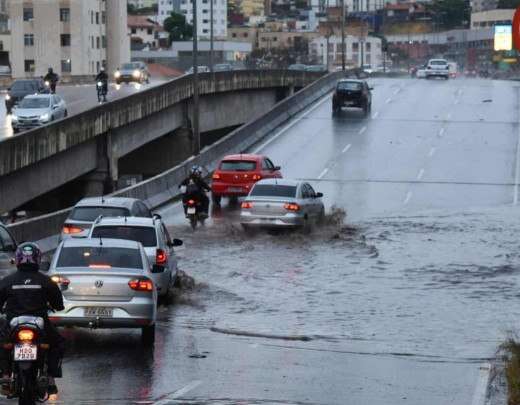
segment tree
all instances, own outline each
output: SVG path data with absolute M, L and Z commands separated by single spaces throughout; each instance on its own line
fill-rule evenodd
M 497 6 L 498 9 L 515 9 L 520 6 L 520 0 L 499 0 Z
M 466 27 L 468 26 L 470 20 L 471 8 L 469 0 L 434 0 L 431 4 L 429 8 L 432 14 L 437 27 L 441 28 L 450 29 Z
M 193 26 L 187 23 L 184 15 L 172 11 L 170 17 L 166 18 L 164 22 L 164 29 L 169 33 L 170 37 L 170 41 L 181 41 L 188 40 L 192 39 L 193 35 Z

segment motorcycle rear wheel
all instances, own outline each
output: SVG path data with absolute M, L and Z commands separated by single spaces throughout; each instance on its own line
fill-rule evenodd
M 19 370 L 19 398 L 18 405 L 36 405 L 36 379 L 34 375 L 34 368 L 30 368 L 26 370 Z
M 194 214 L 193 216 L 190 216 L 190 224 L 193 230 L 195 230 L 197 226 L 198 222 L 197 218 Z

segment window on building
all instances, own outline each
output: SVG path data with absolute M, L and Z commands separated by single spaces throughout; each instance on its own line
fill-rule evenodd
M 102 38 L 102 48 L 105 49 L 107 48 L 107 39 L 105 35 L 103 35 Z
M 91 24 L 94 24 L 94 12 L 92 11 L 90 12 L 91 20 Z
M 93 50 L 95 46 L 94 42 L 94 38 L 95 37 L 91 36 L 91 47 Z
M 61 46 L 64 47 L 70 47 L 71 45 L 71 35 L 69 34 L 61 34 L 60 37 Z
M 203 19 L 203 23 L 205 24 L 209 23 L 209 20 L 207 19 Z
M 371 44 L 372 43 L 368 42 L 366 44 L 366 51 L 369 52 L 371 51 Z
M 353 43 L 352 44 L 352 48 L 353 52 L 358 52 L 359 48 L 359 43 L 355 42 Z
M 232 38 L 236 38 L 237 36 L 237 34 L 235 33 L 230 34 L 232 35 Z
M 33 8 L 27 7 L 26 9 L 24 6 L 23 11 L 23 20 L 26 21 L 30 21 L 34 19 Z
M 136 34 L 137 31 L 136 28 L 131 28 L 131 32 L 132 34 Z
M 35 69 L 35 61 L 31 59 L 29 60 L 25 60 L 24 63 L 24 71 L 27 73 L 34 73 Z
M 243 32 L 243 37 L 246 38 L 248 37 L 248 33 L 246 31 L 244 34 Z
M 210 31 L 208 29 L 204 29 L 201 31 L 205 34 L 206 34 Z
M 106 12 L 104 11 L 102 11 L 101 16 L 101 20 L 102 24 L 106 24 Z
M 99 26 L 100 22 L 100 17 L 99 12 L 96 12 L 95 14 L 96 24 L 98 24 Z
M 96 37 L 96 48 L 99 49 L 100 49 L 100 37 Z
M 203 14 L 207 14 L 208 12 L 208 10 L 207 9 L 203 9 L 202 13 L 203 11 Z
M 70 8 L 60 8 L 60 21 L 63 22 L 69 22 L 70 20 Z
M 24 46 L 34 46 L 34 34 L 24 34 Z
M 71 73 L 71 60 L 69 59 L 65 60 L 61 60 L 61 69 L 62 73 Z
M 96 72 L 99 72 L 100 70 L 100 63 L 98 60 L 96 63 Z
M 147 30 L 147 34 L 150 35 L 154 34 L 153 33 L 153 29 L 152 28 L 148 28 Z

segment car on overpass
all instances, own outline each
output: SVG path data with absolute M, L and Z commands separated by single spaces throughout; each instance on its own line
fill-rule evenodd
M 215 204 L 220 204 L 222 197 L 226 197 L 234 201 L 239 197 L 244 197 L 248 195 L 251 189 L 256 182 L 262 179 L 275 178 L 282 178 L 281 169 L 279 166 L 275 166 L 269 158 L 263 155 L 249 154 L 226 155 L 219 163 L 212 176 L 212 182 L 211 186 L 212 192 L 212 199 Z
M 13 110 L 11 120 L 11 124 L 14 132 L 18 132 L 21 130 L 26 130 L 38 127 L 68 116 L 67 106 L 64 100 L 59 96 L 55 94 L 37 94 L 26 96 Z
M 34 78 L 36 79 L 29 79 L 15 80 L 9 88 L 7 89 L 7 93 L 5 97 L 5 103 L 7 115 L 11 113 L 14 106 L 20 102 L 24 97 L 31 94 L 48 93 L 49 91 L 46 87 L 43 80 Z
M 159 216 L 155 216 L 152 218 L 128 217 L 106 218 L 101 217 L 96 220 L 91 229 L 89 236 L 90 238 L 115 239 L 120 239 L 131 240 L 139 242 L 143 245 L 145 252 L 152 267 L 152 278 L 156 286 L 159 297 L 167 297 L 171 291 L 177 279 L 177 261 L 174 249 L 175 246 L 181 246 L 183 242 L 177 238 L 172 240 L 167 229 Z
M 325 212 L 322 200 L 323 194 L 315 191 L 308 182 L 284 179 L 266 179 L 257 182 L 241 205 L 240 223 L 246 229 L 253 227 L 267 227 L 271 228 L 288 227 L 302 227 L 306 229 L 324 219 Z
M 6 226 L 0 223 L 0 271 L 4 277 L 7 272 L 16 270 L 14 263 L 15 252 L 17 248 L 17 244 L 15 239 L 9 231 Z
M 120 84 L 123 82 L 128 84 L 132 82 L 141 84 L 150 82 L 150 75 L 147 66 L 144 62 L 132 62 L 123 64 L 119 70 L 118 68 L 114 74 L 116 84 Z
M 365 116 L 367 116 L 371 110 L 372 102 L 371 88 L 366 81 L 357 79 L 342 79 L 338 81 L 332 100 L 332 109 L 334 114 L 339 113 L 343 107 L 354 108 L 361 108 Z
M 202 65 L 198 65 L 197 68 L 197 72 L 200 73 L 206 73 L 210 72 L 210 70 L 208 66 Z M 194 67 L 193 66 L 185 72 L 187 73 L 185 74 L 193 74 L 194 72 Z
M 213 68 L 213 71 L 216 72 L 231 71 L 233 70 L 233 66 L 231 64 L 227 63 L 223 63 L 219 64 L 215 64 Z
M 157 292 L 151 271 L 151 267 L 142 244 L 134 241 L 118 239 L 105 239 L 71 238 L 60 243 L 48 269 L 48 275 L 61 289 L 64 301 L 64 310 L 53 313 L 49 318 L 57 326 L 73 326 L 95 328 L 141 328 L 143 343 L 152 344 L 155 337 L 155 327 L 157 308 Z
M 123 197 L 88 197 L 79 201 L 74 207 L 68 217 L 65 221 L 61 232 L 60 241 L 72 237 L 88 237 L 92 225 L 98 217 L 139 217 L 152 218 L 152 214 L 149 208 L 139 199 Z

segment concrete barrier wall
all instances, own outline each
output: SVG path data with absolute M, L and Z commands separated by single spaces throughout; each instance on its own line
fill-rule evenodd
M 191 157 L 181 164 L 163 173 L 130 187 L 117 191 L 111 195 L 140 198 L 145 201 L 153 208 L 160 206 L 178 196 L 178 185 L 187 175 L 192 165 L 197 163 L 209 171 L 214 170 L 217 163 L 225 154 L 245 152 L 281 124 L 290 119 L 314 102 L 331 91 L 339 78 L 343 77 L 344 72 L 335 72 L 323 77 L 277 104 L 271 109 L 260 117 L 245 124 L 210 146 L 203 149 L 199 155 Z M 64 220 L 70 212 L 70 208 L 10 225 L 9 229 L 18 240 L 38 240 L 59 233 Z

